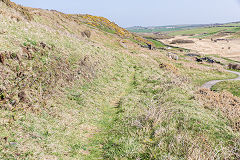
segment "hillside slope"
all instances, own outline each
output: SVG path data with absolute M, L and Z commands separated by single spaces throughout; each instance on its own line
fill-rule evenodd
M 0 0 L 0 7 L 0 145 L 0 159 L 155 159 L 240 159 L 240 150 L 239 117 L 240 99 L 227 92 L 215 93 L 209 90 L 198 89 L 204 82 L 214 79 L 232 78 L 234 75 L 224 72 L 223 66 L 216 64 L 200 64 L 184 56 L 178 50 L 174 50 L 181 58 L 177 61 L 170 59 L 166 56 L 166 51 L 141 48 L 138 44 L 149 42 L 122 29 L 104 18 L 86 15 L 67 15 L 59 12 L 23 7 L 14 4 L 7 0 Z

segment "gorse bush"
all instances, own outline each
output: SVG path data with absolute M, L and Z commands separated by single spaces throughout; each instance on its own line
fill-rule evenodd
M 103 17 L 94 16 L 90 15 L 84 15 L 81 17 L 89 21 L 88 24 L 94 26 L 99 26 L 103 25 L 111 29 L 116 31 L 116 35 L 117 34 L 120 36 L 126 37 L 130 37 L 131 35 L 131 33 L 120 27 L 114 23 Z
M 145 39 L 139 36 L 135 35 L 134 35 L 128 31 L 120 27 L 116 24 L 103 17 L 88 15 L 81 15 L 82 18 L 87 20 L 87 24 L 88 24 L 95 27 L 102 28 L 104 29 L 102 30 L 109 30 L 113 33 L 115 33 L 120 36 L 124 38 L 132 38 L 141 43 L 147 44 L 154 45 L 152 42 Z

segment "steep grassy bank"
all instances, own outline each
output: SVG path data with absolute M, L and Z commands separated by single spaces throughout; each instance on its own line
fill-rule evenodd
M 0 43 L 1 58 L 0 69 L 1 74 L 0 79 L 0 159 L 165 159 L 239 159 L 239 135 L 237 123 L 239 119 L 226 115 L 223 109 L 218 106 L 209 107 L 205 97 L 214 93 L 198 91 L 197 87 L 207 79 L 224 78 L 233 76 L 221 71 L 222 66 L 214 66 L 200 65 L 193 61 L 182 58 L 178 61 L 171 60 L 166 55 L 165 51 L 143 49 L 125 37 L 110 33 L 97 27 L 91 26 L 84 21 L 77 20 L 58 12 L 35 9 L 29 9 L 29 14 L 33 17 L 32 21 L 25 19 L 21 12 L 0 2 Z M 230 100 L 229 104 L 234 112 L 239 104 L 237 97 L 233 106 Z M 85 30 L 89 30 L 91 34 L 90 38 L 81 35 Z M 121 46 L 122 41 L 127 47 Z M 219 100 L 215 99 L 216 105 Z

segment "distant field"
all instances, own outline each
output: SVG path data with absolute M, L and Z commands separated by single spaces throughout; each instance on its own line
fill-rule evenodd
M 197 28 L 186 30 L 179 31 L 177 32 L 172 32 L 168 34 L 175 36 L 177 35 L 190 34 L 198 34 L 209 33 L 213 33 L 225 30 L 228 28 L 226 27 L 227 28 L 223 27 L 216 27 L 212 28 Z
M 239 35 L 233 33 L 236 33 L 240 31 L 240 23 L 230 23 L 226 24 L 221 24 L 215 25 L 217 24 L 209 25 L 185 25 L 167 26 L 139 27 L 133 27 L 127 28 L 128 31 L 138 33 L 154 33 L 159 32 L 166 33 L 170 36 L 189 35 L 195 34 L 196 35 L 192 38 L 203 38 L 218 34 L 223 34 L 220 32 L 229 32 L 233 34 L 232 37 L 233 38 L 239 37 Z
M 225 24 L 222 26 L 240 26 L 240 23 L 230 23 L 229 24 Z
M 239 31 L 240 29 L 240 27 L 208 27 L 204 28 L 197 28 L 186 30 L 178 31 L 169 33 L 169 35 L 175 36 L 179 35 L 188 34 L 196 34 L 201 35 L 201 34 L 205 37 L 207 36 L 216 34 L 223 31 L 226 32 L 232 32 L 234 33 Z
M 196 28 L 210 26 L 208 25 L 200 24 L 198 25 L 174 25 L 164 26 L 160 26 L 144 27 L 132 27 L 126 28 L 128 31 L 138 33 L 149 33 L 162 32 L 166 32 L 181 31 L 183 30 Z

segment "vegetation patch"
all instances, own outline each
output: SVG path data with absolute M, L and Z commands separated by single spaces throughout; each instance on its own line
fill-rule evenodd
M 221 129 L 221 134 L 217 128 L 228 125 L 229 121 L 221 119 L 209 118 L 213 116 L 206 109 L 197 107 L 199 105 L 194 102 L 192 95 L 187 90 L 191 89 L 184 84 L 187 84 L 187 80 L 181 77 L 175 77 L 171 72 L 164 73 L 155 69 L 151 70 L 143 66 L 137 66 L 131 84 L 130 82 L 129 87 L 124 95 L 119 101 L 116 106 L 116 113 L 110 121 L 111 125 L 107 125 L 103 135 L 102 148 L 103 152 L 102 154 L 105 159 L 123 158 L 132 159 L 161 159 L 165 158 L 174 159 L 193 159 L 197 156 L 203 158 L 216 156 L 219 157 L 224 158 L 225 153 L 216 153 L 218 149 L 223 150 L 230 147 L 228 142 L 224 144 L 222 142 L 227 141 L 231 141 L 234 136 L 229 134 L 227 130 Z M 236 158 L 239 151 L 232 154 L 227 154 L 227 157 Z M 222 144 L 221 148 L 217 147 L 220 142 Z
M 155 46 L 157 48 L 165 48 L 167 46 L 165 45 L 161 42 L 157 40 L 151 39 L 149 38 L 148 40 L 152 42 Z
M 231 125 L 234 130 L 239 131 L 240 131 L 240 100 L 238 97 L 234 97 L 230 92 L 222 92 L 218 93 L 211 91 L 207 89 L 200 89 L 197 94 L 197 98 L 202 102 L 203 102 L 205 107 L 211 110 L 217 111 L 221 111 L 231 122 Z
M 19 11 L 23 16 L 24 14 L 24 17 L 28 20 L 33 20 L 33 18 L 31 14 L 29 13 L 28 8 L 18 5 L 13 2 L 12 2 L 9 0 L 0 0 L 8 6 L 16 10 L 17 11 Z
M 194 43 L 194 41 L 190 40 L 177 39 L 175 40 L 171 40 L 173 41 L 169 44 L 179 44 L 190 43 Z
M 90 25 L 101 29 L 107 32 L 116 34 L 124 38 L 128 38 L 133 39 L 141 43 L 148 44 L 154 45 L 153 44 L 153 43 L 137 35 L 133 34 L 126 30 L 120 27 L 116 24 L 103 17 L 88 15 L 78 15 L 86 21 L 86 23 Z M 77 15 L 72 15 L 75 16 Z
M 212 90 L 215 91 L 219 92 L 222 91 L 227 91 L 231 93 L 236 96 L 240 97 L 240 81 L 226 81 L 218 83 L 212 87 Z

